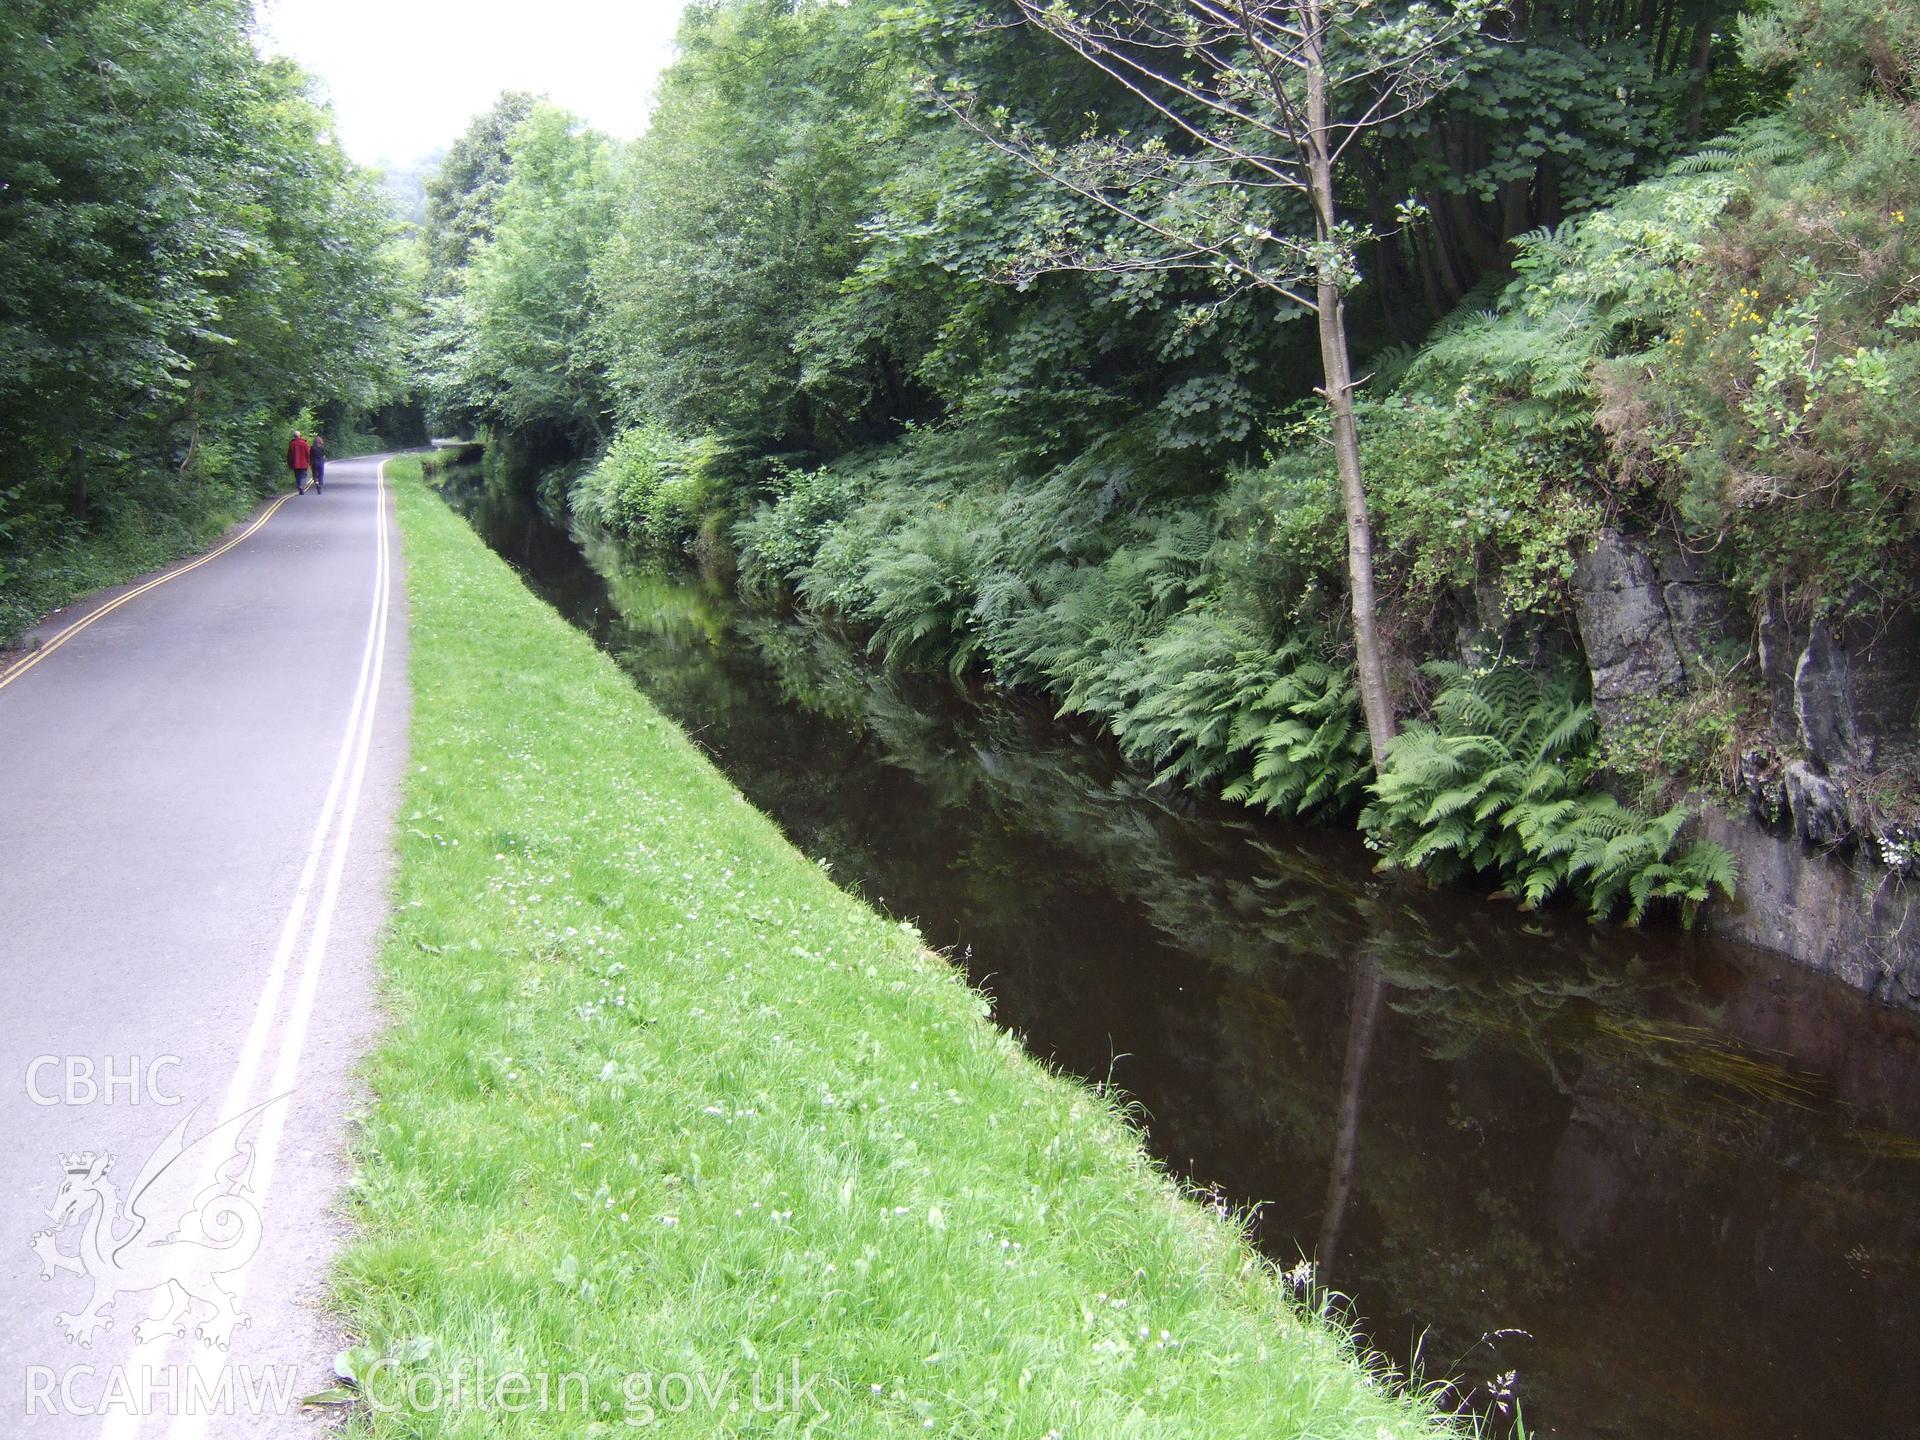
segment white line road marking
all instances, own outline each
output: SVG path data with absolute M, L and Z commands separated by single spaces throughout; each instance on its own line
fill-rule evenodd
M 286 977 L 330 839 L 332 849 L 291 1009 L 281 1030 L 281 1043 L 268 1094 L 270 1098 L 288 1098 L 297 1083 L 300 1057 L 311 1018 L 370 753 L 385 658 L 390 606 L 391 571 L 384 460 L 377 469 L 375 500 L 375 577 L 368 633 L 346 730 L 296 890 L 219 1116 L 225 1122 L 249 1107 L 259 1066 L 278 1019 Z M 278 1104 L 269 1109 L 256 1142 L 248 1185 L 255 1201 L 264 1211 L 289 1104 Z M 204 1394 L 212 1393 L 228 1357 L 189 1337 L 191 1366 Z M 153 1376 L 178 1341 L 166 1335 L 136 1346 L 127 1370 L 131 1377 Z M 116 1411 L 105 1418 L 100 1440 L 129 1440 L 140 1432 L 145 1416 Z M 206 1415 L 177 1416 L 169 1435 L 184 1440 L 204 1433 Z M 252 1263 L 227 1277 L 237 1305 L 241 1300 Z M 205 1156 L 198 1189 L 211 1184 L 223 1156 Z M 151 1383 L 134 1389 L 136 1394 L 166 1393 Z
M 388 622 L 387 596 L 384 585 L 378 610 L 378 637 L 371 688 L 323 893 L 315 917 L 294 1003 L 281 1036 L 279 1058 L 267 1093 L 272 1096 L 290 1095 L 297 1082 L 300 1061 L 318 994 L 320 977 L 370 756 Z M 289 1105 L 275 1105 L 266 1112 L 254 1154 L 251 1188 L 263 1208 L 269 1192 Z M 168 1432 L 171 1440 L 195 1440 L 205 1432 L 208 1418 L 204 1412 L 192 1412 L 178 1417 Z M 192 1367 L 210 1382 L 227 1358 L 204 1346 L 196 1347 Z M 384 578 L 388 569 L 383 465 L 377 495 L 379 522 L 379 570 Z M 237 1303 L 242 1299 L 254 1265 L 252 1261 L 231 1276 L 230 1289 Z

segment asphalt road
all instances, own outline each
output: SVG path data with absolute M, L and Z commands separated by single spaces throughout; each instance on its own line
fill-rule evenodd
M 340 1335 L 317 1300 L 343 1226 L 338 1210 L 355 1066 L 377 1026 L 370 957 L 385 910 L 393 807 L 406 746 L 405 616 L 390 503 L 374 461 L 333 461 L 324 494 L 287 499 L 230 547 L 152 587 L 124 586 L 53 617 L 34 636 L 44 648 L 0 667 L 0 1370 L 0 1436 L 308 1435 L 317 1424 L 297 1401 L 328 1386 Z

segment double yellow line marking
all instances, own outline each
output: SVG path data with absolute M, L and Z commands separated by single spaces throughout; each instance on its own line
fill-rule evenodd
M 86 628 L 121 606 L 160 586 L 218 558 L 243 542 L 265 525 L 292 496 L 284 493 L 261 515 L 244 530 L 215 549 L 196 559 L 164 572 L 141 585 L 119 596 L 64 628 L 45 644 L 0 672 L 0 690 L 5 688 Z

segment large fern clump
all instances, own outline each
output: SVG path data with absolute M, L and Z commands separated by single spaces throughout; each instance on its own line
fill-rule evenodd
M 1293 636 L 1276 650 L 1213 608 L 1194 607 L 1126 654 L 1111 657 L 1100 672 L 1101 684 L 1071 691 L 1065 708 L 1103 714 L 1126 755 L 1156 766 L 1156 778 L 1199 788 L 1218 788 L 1226 798 L 1284 814 L 1350 809 L 1359 802 L 1370 765 L 1349 668 L 1325 661 L 1310 636 Z
M 1656 902 L 1677 901 L 1687 922 L 1716 889 L 1731 896 L 1737 876 L 1732 855 L 1713 841 L 1695 841 L 1680 848 L 1680 833 L 1690 812 L 1682 804 L 1654 816 L 1587 787 L 1595 766 L 1593 712 L 1571 685 L 1510 664 L 1480 672 L 1437 661 L 1424 669 L 1441 683 L 1429 721 L 1413 721 L 1391 744 L 1362 822 L 1387 866 L 1420 868 L 1442 880 L 1472 874 L 1498 874 L 1529 908 L 1564 890 L 1583 896 L 1595 918 L 1606 918 L 1626 900 L 1629 923 L 1638 923 Z

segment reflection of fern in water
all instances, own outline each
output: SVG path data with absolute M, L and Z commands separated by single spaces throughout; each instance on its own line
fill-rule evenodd
M 1717 844 L 1700 840 L 1678 849 L 1686 806 L 1653 816 L 1583 786 L 1592 769 L 1593 714 L 1566 682 L 1549 681 L 1514 665 L 1477 673 L 1457 665 L 1436 662 L 1425 669 L 1442 682 L 1430 722 L 1414 722 L 1394 741 L 1363 820 L 1389 866 L 1420 867 L 1442 879 L 1473 873 L 1499 873 L 1528 906 L 1537 906 L 1564 888 L 1583 895 L 1597 919 L 1609 915 L 1626 899 L 1629 921 L 1636 924 L 1656 901 L 1678 901 L 1687 920 L 1715 888 L 1731 895 L 1737 874 L 1732 856 Z

